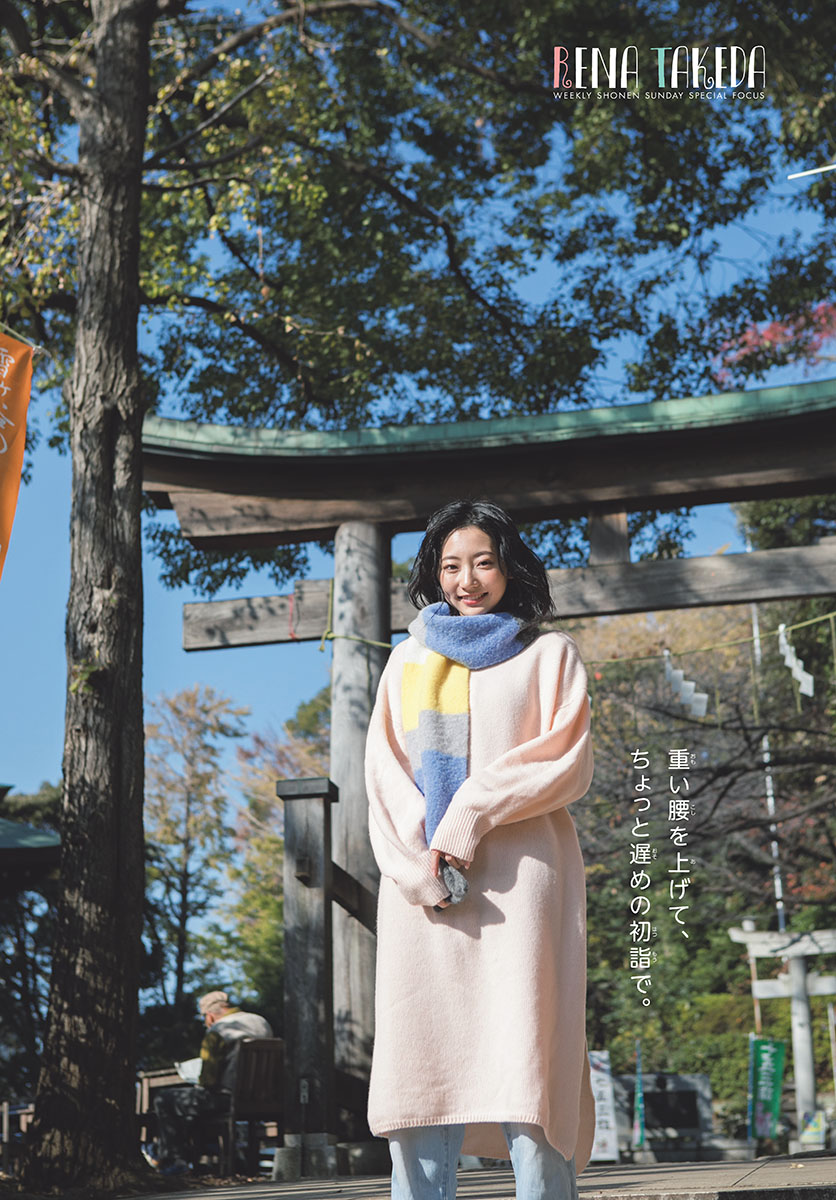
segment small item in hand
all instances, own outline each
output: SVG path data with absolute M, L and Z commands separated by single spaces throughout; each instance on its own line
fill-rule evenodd
M 468 890 L 468 883 L 464 875 L 445 860 L 441 859 L 439 863 L 439 874 L 449 892 L 447 899 L 449 904 L 458 904 L 463 900 Z M 436 905 L 435 909 L 440 910 L 441 906 Z

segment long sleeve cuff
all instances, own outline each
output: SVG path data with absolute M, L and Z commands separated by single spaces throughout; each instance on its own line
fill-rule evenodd
M 446 899 L 448 890 L 442 879 L 433 875 L 431 854 L 427 851 L 417 859 L 401 862 L 396 881 L 403 898 L 412 904 L 431 907 Z
M 432 840 L 430 848 L 463 860 L 472 862 L 479 842 L 486 829 L 483 815 L 472 810 L 451 804 L 438 826 Z

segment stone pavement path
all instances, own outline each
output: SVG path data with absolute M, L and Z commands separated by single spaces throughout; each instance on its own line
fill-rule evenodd
M 579 1200 L 836 1200 L 836 1154 L 806 1154 L 761 1159 L 749 1162 L 599 1166 L 588 1168 L 579 1178 Z M 167 1194 L 165 1200 L 251 1200 L 389 1200 L 389 1186 L 387 1178 L 340 1178 L 333 1180 L 305 1180 L 295 1183 L 241 1183 Z M 504 1169 L 460 1172 L 457 1200 L 514 1200 L 513 1172 Z

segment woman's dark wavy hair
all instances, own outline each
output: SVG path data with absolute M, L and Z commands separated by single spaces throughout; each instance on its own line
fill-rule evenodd
M 490 536 L 496 548 L 500 564 L 508 579 L 507 587 L 499 608 L 532 623 L 554 620 L 556 616 L 552 601 L 546 568 L 538 556 L 524 543 L 514 522 L 502 508 L 488 501 L 457 500 L 439 509 L 430 517 L 425 535 L 415 559 L 408 584 L 408 594 L 413 604 L 419 608 L 445 599 L 439 580 L 442 549 L 449 535 L 461 528 L 476 527 Z

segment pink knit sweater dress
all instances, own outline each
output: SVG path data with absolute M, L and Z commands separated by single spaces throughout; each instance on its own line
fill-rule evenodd
M 585 1042 L 585 890 L 583 861 L 569 804 L 585 795 L 593 775 L 586 673 L 571 637 L 551 631 L 502 664 L 470 672 L 470 775 L 456 793 L 432 840 L 432 847 L 471 862 L 468 893 L 461 904 L 434 911 L 447 889 L 434 875 L 424 833 L 425 800 L 413 781 L 401 719 L 401 676 L 410 638 L 394 648 L 382 677 L 368 735 L 366 765 L 371 841 L 380 870 L 376 996 L 376 1029 L 369 1102 L 369 1127 L 384 1136 L 399 1128 L 448 1123 L 467 1125 L 463 1152 L 505 1159 L 508 1153 L 500 1121 L 541 1125 L 549 1141 L 580 1171 L 588 1160 L 594 1134 L 594 1112 Z

